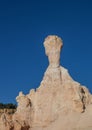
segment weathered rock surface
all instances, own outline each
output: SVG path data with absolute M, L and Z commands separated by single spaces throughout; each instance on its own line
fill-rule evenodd
M 49 64 L 49 65 L 45 73 L 40 85 L 36 90 L 32 89 L 29 94 L 25 95 L 21 92 L 20 92 L 18 97 L 16 99 L 18 103 L 17 111 L 15 113 L 12 117 L 11 119 L 7 119 L 5 114 L 4 117 L 6 118 L 1 118 L 0 127 L 1 130 L 92 130 L 92 96 L 86 87 L 81 85 L 77 82 L 72 79 L 68 72 L 64 67 L 60 66 L 60 52 L 63 45 L 62 41 L 59 37 L 55 36 L 48 36 L 45 40 L 44 44 L 46 55 L 48 56 Z M 4 121 L 6 124 L 8 120 L 8 125 L 4 124 Z

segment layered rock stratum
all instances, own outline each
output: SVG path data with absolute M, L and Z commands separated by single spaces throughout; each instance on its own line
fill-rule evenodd
M 63 45 L 62 41 L 60 37 L 53 35 L 51 35 L 46 38 L 44 42 L 45 52 L 48 57 L 49 62 L 49 66 L 44 74 L 43 80 L 41 81 L 40 85 L 36 90 L 34 89 L 30 90 L 29 94 L 25 95 L 21 92 L 20 91 L 19 96 L 15 97 L 18 103 L 17 111 L 12 115 L 12 117 L 6 113 L 5 113 L 1 116 L 0 123 L 0 130 L 92 130 L 92 96 L 87 88 L 79 83 L 73 80 L 71 76 L 69 75 L 68 70 L 61 66 L 60 65 L 60 53 Z

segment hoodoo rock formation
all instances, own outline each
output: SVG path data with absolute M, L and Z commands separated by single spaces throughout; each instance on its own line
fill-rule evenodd
M 2 115 L 0 123 L 0 130 L 92 130 L 92 96 L 86 87 L 77 82 L 72 79 L 68 72 L 64 67 L 60 66 L 60 52 L 62 48 L 63 44 L 61 39 L 57 36 L 53 36 L 51 35 L 46 38 L 44 42 L 45 52 L 48 57 L 49 62 L 49 66 L 44 74 L 43 80 L 41 81 L 40 85 L 36 90 L 32 89 L 29 94 L 25 95 L 21 92 L 20 92 L 18 97 L 16 99 L 18 103 L 17 111 L 13 114 L 11 118 L 5 113 Z

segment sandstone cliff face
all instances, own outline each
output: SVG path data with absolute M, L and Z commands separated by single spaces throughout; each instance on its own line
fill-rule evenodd
M 18 103 L 17 111 L 15 113 L 10 120 L 6 119 L 6 115 L 4 115 L 6 120 L 2 119 L 1 120 L 0 128 L 2 128 L 2 130 L 92 130 L 92 95 L 91 95 L 86 87 L 81 85 L 77 82 L 72 79 L 68 72 L 64 67 L 60 66 L 60 52 L 62 48 L 63 44 L 61 39 L 59 37 L 55 36 L 48 36 L 45 40 L 44 44 L 46 55 L 48 56 L 49 64 L 49 65 L 45 73 L 40 85 L 36 90 L 32 89 L 29 94 L 25 95 L 21 92 L 20 92 L 18 97 L 16 99 Z M 6 122 L 8 121 L 7 125 L 3 123 Z M 4 126 L 5 128 L 2 127 Z

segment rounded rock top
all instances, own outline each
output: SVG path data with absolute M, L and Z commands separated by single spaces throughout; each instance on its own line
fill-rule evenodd
M 61 38 L 56 35 L 50 35 L 46 37 L 44 42 L 44 46 L 48 45 L 46 44 L 51 45 L 57 45 L 61 44 L 62 47 L 63 43 L 63 42 Z

